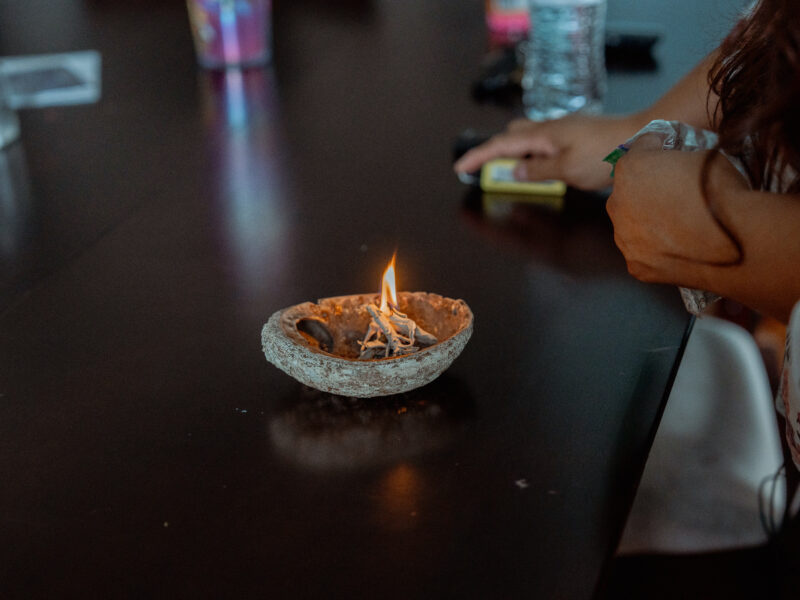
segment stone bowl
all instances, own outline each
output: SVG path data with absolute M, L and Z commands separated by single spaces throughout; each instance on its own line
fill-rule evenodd
M 363 294 L 325 298 L 316 303 L 306 302 L 274 312 L 262 329 L 262 348 L 268 361 L 305 385 L 324 392 L 351 397 L 366 398 L 401 393 L 426 385 L 438 377 L 462 351 L 472 334 L 474 316 L 464 300 L 456 300 L 425 292 L 399 292 L 397 307 L 440 341 L 408 355 L 377 359 L 359 360 L 359 342 L 363 339 L 371 319 L 366 304 L 377 302 L 377 294 Z

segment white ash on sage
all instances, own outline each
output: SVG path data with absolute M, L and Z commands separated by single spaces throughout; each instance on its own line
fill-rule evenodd
M 358 359 L 373 359 L 407 355 L 438 342 L 437 338 L 417 325 L 415 321 L 391 306 L 387 310 L 383 310 L 371 302 L 366 308 L 372 318 L 365 337 L 360 343 L 361 352 Z

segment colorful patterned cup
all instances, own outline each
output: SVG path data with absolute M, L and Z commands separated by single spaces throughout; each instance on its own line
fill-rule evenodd
M 267 64 L 271 58 L 271 0 L 187 0 L 187 4 L 198 61 L 204 67 L 211 69 L 224 69 L 230 67 L 247 67 Z

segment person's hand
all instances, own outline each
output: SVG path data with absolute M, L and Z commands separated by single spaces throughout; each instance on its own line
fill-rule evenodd
M 651 139 L 643 136 L 616 165 L 613 190 L 606 207 L 614 226 L 614 239 L 625 258 L 630 274 L 643 281 L 667 283 L 697 287 L 703 283 L 698 280 L 701 264 L 731 264 L 740 258 L 736 245 L 721 228 L 710 212 L 701 190 L 701 170 L 707 152 L 686 152 L 655 149 Z M 723 156 L 717 155 L 712 162 L 708 180 L 710 197 L 748 188 L 747 182 Z
M 497 158 L 522 158 L 514 174 L 519 181 L 532 181 L 550 179 L 559 179 L 574 187 L 587 190 L 599 190 L 611 185 L 611 166 L 602 159 L 620 144 L 632 136 L 641 126 L 635 117 L 597 117 L 574 114 L 555 121 L 535 122 L 525 119 L 512 121 L 504 132 L 496 135 L 483 144 L 467 152 L 454 165 L 455 172 L 472 172 L 478 170 L 485 162 Z

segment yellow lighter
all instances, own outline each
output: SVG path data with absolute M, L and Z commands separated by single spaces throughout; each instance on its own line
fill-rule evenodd
M 517 159 L 495 159 L 484 164 L 481 170 L 480 181 L 480 186 L 483 191 L 489 193 L 519 194 L 527 196 L 518 198 L 519 202 L 537 202 L 536 196 L 545 196 L 551 198 L 555 196 L 563 196 L 566 191 L 566 185 L 563 181 L 555 180 L 549 180 L 533 182 L 519 181 L 514 178 L 513 171 L 518 161 Z

